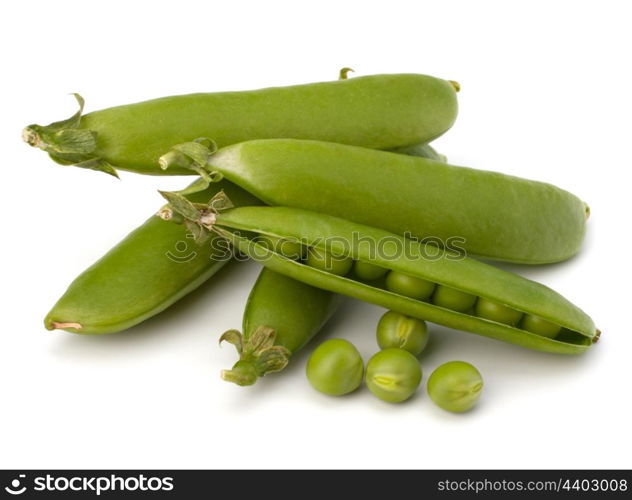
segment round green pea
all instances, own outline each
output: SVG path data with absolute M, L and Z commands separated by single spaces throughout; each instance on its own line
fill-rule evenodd
M 269 249 L 286 257 L 292 259 L 297 260 L 303 257 L 306 249 L 297 241 L 294 241 L 290 239 L 269 235 L 260 235 L 259 240 L 258 241 L 263 244 Z
M 308 251 L 306 262 L 309 266 L 340 276 L 344 276 L 350 271 L 353 264 L 353 258 L 342 256 L 336 256 L 321 249 L 311 247 Z
M 428 380 L 427 387 L 428 393 L 433 402 L 443 409 L 451 412 L 460 413 L 470 410 L 477 402 L 481 394 L 483 387 L 483 380 L 479 371 L 472 365 L 466 362 L 460 361 L 453 361 L 444 364 L 435 369 Z
M 382 277 L 387 273 L 387 269 L 373 264 L 361 261 L 356 261 L 354 265 L 354 269 L 356 276 L 362 280 L 367 281 L 372 281 L 378 279 Z
M 362 381 L 364 366 L 361 356 L 353 344 L 343 339 L 331 339 L 322 343 L 312 352 L 306 366 L 306 375 L 313 388 L 325 394 L 336 396 L 347 394 L 358 388 Z
M 380 319 L 377 326 L 377 341 L 380 349 L 397 348 L 404 349 L 417 357 L 424 349 L 428 341 L 428 332 L 426 323 L 422 320 L 410 317 L 394 311 L 387 311 Z
M 428 300 L 432 294 L 435 287 L 435 284 L 429 281 L 415 277 L 395 271 L 391 271 L 387 274 L 386 281 L 386 288 L 392 292 L 419 300 Z
M 522 320 L 521 327 L 525 330 L 538 335 L 549 338 L 554 338 L 561 330 L 561 326 L 552 323 L 538 316 L 529 314 L 526 314 Z
M 501 323 L 513 326 L 518 324 L 523 316 L 522 312 L 516 310 L 507 306 L 481 297 L 478 300 L 475 306 L 475 315 L 482 318 Z
M 368 361 L 366 373 L 366 385 L 373 394 L 386 402 L 397 403 L 407 400 L 414 394 L 422 379 L 422 370 L 416 357 L 409 352 L 398 348 L 388 348 L 377 353 Z
M 432 297 L 432 302 L 437 306 L 453 310 L 459 312 L 468 312 L 474 305 L 477 298 L 476 296 L 444 285 L 438 285 Z

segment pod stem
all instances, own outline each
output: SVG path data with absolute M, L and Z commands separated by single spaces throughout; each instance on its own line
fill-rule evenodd
M 208 162 L 211 157 L 218 149 L 217 145 L 213 140 L 202 137 L 189 142 L 175 145 L 166 153 L 159 158 L 159 165 L 161 169 L 165 170 L 171 167 L 176 167 L 193 171 L 201 177 L 192 185 L 179 193 L 183 194 L 189 194 L 206 189 L 210 183 L 220 181 L 223 176 L 217 172 L 212 172 L 208 170 Z
M 355 72 L 355 70 L 349 67 L 344 67 L 340 69 L 339 74 L 339 80 L 344 80 L 348 79 L 348 73 L 353 72 Z
M 234 345 L 240 357 L 231 370 L 222 370 L 221 375 L 222 379 L 242 386 L 253 385 L 259 378 L 271 373 L 283 370 L 287 365 L 292 353 L 285 347 L 274 344 L 276 337 L 276 332 L 273 328 L 266 326 L 259 326 L 249 338 L 245 338 L 243 334 L 236 330 L 227 330 L 220 338 L 219 343 L 226 341 Z
M 73 94 L 79 105 L 78 111 L 68 119 L 52 123 L 45 126 L 34 124 L 27 126 L 22 133 L 23 140 L 33 147 L 37 147 L 48 153 L 53 160 L 63 165 L 70 165 L 103 172 L 118 178 L 118 174 L 113 166 L 95 154 L 97 147 L 97 135 L 96 131 L 81 129 L 80 125 L 85 101 L 78 93 Z
M 215 195 L 207 204 L 194 203 L 189 200 L 180 192 L 176 192 L 158 191 L 168 201 L 168 205 L 161 208 L 157 215 L 164 220 L 185 225 L 193 235 L 196 242 L 201 243 L 207 240 L 214 227 L 219 212 L 233 207 L 233 204 L 223 190 Z

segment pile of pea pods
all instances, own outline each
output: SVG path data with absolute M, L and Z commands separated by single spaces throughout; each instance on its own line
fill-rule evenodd
M 451 165 L 429 143 L 450 129 L 457 116 L 459 83 L 419 74 L 386 74 L 347 78 L 350 69 L 345 67 L 335 81 L 248 91 L 173 96 L 83 114 L 84 100 L 76 94 L 80 109 L 71 118 L 45 126 L 29 125 L 22 134 L 27 143 L 48 153 L 55 162 L 117 175 L 118 169 L 148 175 L 192 175 L 196 180 L 178 192 L 160 192 L 168 203 L 72 282 L 45 318 L 45 327 L 81 334 L 119 333 L 161 312 L 206 281 L 236 256 L 252 258 L 263 265 L 245 306 L 242 329 L 225 331 L 219 339 L 235 345 L 239 358 L 231 369 L 222 371 L 224 380 L 249 386 L 268 373 L 281 372 L 291 360 L 328 322 L 346 295 L 387 309 L 376 327 L 376 354 L 365 364 L 357 349 L 345 339 L 329 339 L 313 349 L 305 370 L 311 386 L 325 394 L 342 397 L 364 384 L 379 398 L 392 404 L 408 400 L 423 381 L 420 360 L 429 338 L 428 322 L 546 352 L 575 355 L 587 351 L 600 335 L 589 315 L 550 288 L 484 262 L 499 261 L 536 265 L 564 261 L 579 251 L 586 229 L 589 207 L 575 195 L 549 184 L 483 170 Z M 427 380 L 429 398 L 446 411 L 463 412 L 475 406 L 484 386 L 481 373 L 464 360 L 446 360 Z M 191 234 L 199 247 L 189 260 L 173 258 L 172 249 Z

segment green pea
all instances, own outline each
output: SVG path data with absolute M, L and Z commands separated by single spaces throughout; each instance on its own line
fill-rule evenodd
M 523 313 L 507 306 L 491 300 L 480 297 L 475 306 L 475 314 L 480 317 L 501 323 L 513 326 L 517 325 L 522 317 Z
M 300 243 L 300 242 L 285 238 L 282 238 L 270 235 L 260 235 L 259 241 L 271 250 L 291 259 L 296 260 L 302 259 L 305 253 L 305 248 Z
M 410 317 L 394 311 L 387 311 L 380 319 L 377 326 L 377 341 L 380 348 L 385 349 L 394 347 L 404 349 L 417 357 L 423 351 L 428 341 L 428 332 L 426 323 L 422 320 Z
M 330 339 L 320 344 L 312 353 L 307 363 L 306 370 L 307 377 L 313 388 L 328 395 L 339 396 L 349 393 L 358 388 L 362 381 L 364 368 L 363 361 L 358 351 L 353 344 L 346 340 L 340 339 Z
M 481 375 L 477 369 L 472 365 L 466 362 L 460 361 L 453 361 L 444 364 L 435 369 L 428 380 L 427 387 L 428 393 L 433 402 L 443 409 L 451 412 L 460 413 L 470 410 L 476 403 L 480 397 L 483 387 L 483 380 Z
M 337 256 L 318 248 L 311 247 L 308 249 L 306 262 L 309 266 L 340 276 L 344 276 L 350 271 L 353 264 L 353 259 L 342 256 Z
M 429 281 L 395 271 L 391 271 L 387 274 L 386 281 L 386 288 L 390 291 L 402 295 L 420 300 L 428 300 L 432 294 L 435 287 L 435 284 Z
M 432 303 L 438 306 L 453 310 L 459 312 L 466 312 L 474 306 L 477 298 L 476 296 L 453 288 L 442 285 L 438 285 L 432 297 Z
M 369 281 L 373 281 L 378 279 L 384 276 L 388 271 L 386 268 L 382 267 L 369 263 L 361 261 L 356 261 L 354 265 L 354 269 L 356 276 L 362 280 Z
M 377 353 L 367 362 L 366 379 L 367 386 L 375 396 L 387 402 L 394 403 L 402 402 L 408 399 L 414 394 L 422 379 L 422 370 L 416 357 L 408 351 L 397 348 L 388 348 Z
M 158 158 L 175 144 L 201 137 L 211 138 L 221 147 L 249 140 L 276 137 L 297 138 L 351 144 L 368 148 L 386 149 L 427 142 L 441 135 L 450 128 L 457 115 L 456 83 L 418 74 L 387 74 L 366 76 L 342 80 L 238 92 L 201 93 L 168 97 L 96 111 L 82 116 L 83 100 L 78 96 L 80 111 L 69 120 L 47 126 L 31 125 L 24 130 L 23 137 L 27 143 L 50 153 L 54 161 L 115 173 L 114 167 L 141 173 L 159 175 L 195 174 L 184 165 L 163 170 L 159 166 Z M 310 186 L 317 192 L 319 186 Z
M 523 329 L 535 334 L 548 338 L 554 338 L 561 330 L 561 326 L 552 323 L 538 316 L 530 314 L 525 314 L 521 324 Z

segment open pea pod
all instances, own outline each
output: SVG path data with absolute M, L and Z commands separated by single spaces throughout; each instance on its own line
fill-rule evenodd
M 236 248 L 274 271 L 316 287 L 349 296 L 449 327 L 474 333 L 538 350 L 561 353 L 580 353 L 588 349 L 599 336 L 590 317 L 562 296 L 545 286 L 514 274 L 446 250 L 396 235 L 386 231 L 311 211 L 285 207 L 241 207 L 216 214 L 211 204 L 206 207 L 197 205 L 198 213 L 193 222 L 206 229 L 217 232 L 229 240 Z M 365 283 L 348 276 L 340 276 L 289 258 L 258 242 L 259 235 L 298 241 L 310 248 L 380 266 L 390 271 L 414 277 L 508 307 L 530 318 L 539 318 L 557 327 L 556 338 L 551 338 L 514 326 L 476 316 L 472 311 L 460 312 L 436 305 L 429 301 L 417 300 L 388 290 L 381 284 Z M 378 249 L 386 245 L 395 249 L 388 256 Z M 173 195 L 166 195 L 167 199 L 173 202 Z

